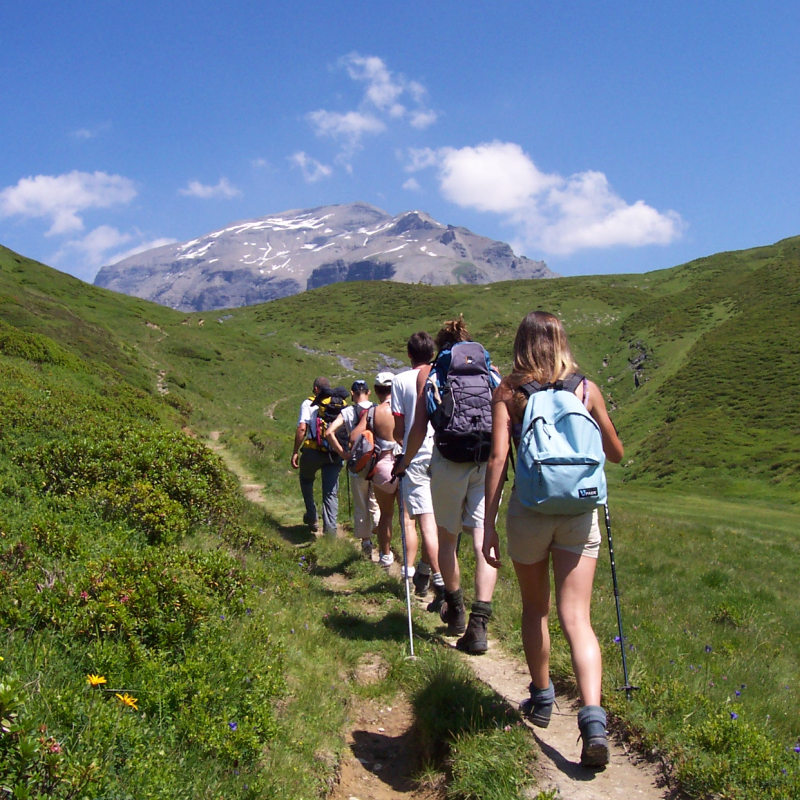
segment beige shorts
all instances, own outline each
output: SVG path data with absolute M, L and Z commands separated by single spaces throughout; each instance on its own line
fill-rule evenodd
M 396 457 L 392 451 L 387 451 L 379 458 L 371 480 L 374 487 L 386 493 L 392 493 L 396 492 L 398 484 L 397 480 L 392 481 L 392 471 Z
M 597 509 L 578 515 L 552 515 L 542 514 L 520 503 L 515 488 L 511 495 L 507 512 L 506 523 L 507 551 L 509 556 L 513 561 L 523 564 L 534 564 L 546 559 L 551 549 L 558 549 L 597 559 L 601 540 Z
M 437 525 L 442 527 L 452 534 L 457 534 L 465 527 L 483 528 L 485 516 L 485 482 L 486 464 L 456 463 L 444 458 L 435 448 L 430 466 L 432 503 Z
M 420 461 L 413 461 L 407 469 L 402 481 L 403 498 L 407 513 L 412 516 L 433 513 L 433 507 L 431 493 L 431 481 L 429 471 L 429 459 L 424 459 Z

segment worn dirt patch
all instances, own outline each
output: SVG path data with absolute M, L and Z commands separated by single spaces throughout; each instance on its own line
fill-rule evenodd
M 407 699 L 401 695 L 396 695 L 390 704 L 383 705 L 373 700 L 362 701 L 353 707 L 350 718 L 350 729 L 347 735 L 348 755 L 341 761 L 339 782 L 329 796 L 329 800 L 392 800 L 397 797 L 412 800 L 433 800 L 444 796 L 437 788 L 421 787 L 410 777 L 413 769 L 413 714 Z

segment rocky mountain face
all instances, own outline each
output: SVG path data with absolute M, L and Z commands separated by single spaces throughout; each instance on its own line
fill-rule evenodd
M 372 206 L 360 203 L 291 211 L 238 223 L 183 244 L 167 245 L 132 256 L 112 266 L 104 266 L 95 277 L 95 285 L 143 298 L 183 311 L 202 311 L 256 304 L 342 281 L 381 280 L 439 285 L 460 283 L 481 284 L 504 280 L 558 277 L 542 262 L 516 256 L 508 244 L 476 235 L 465 228 L 443 225 L 421 211 L 409 211 L 394 217 Z

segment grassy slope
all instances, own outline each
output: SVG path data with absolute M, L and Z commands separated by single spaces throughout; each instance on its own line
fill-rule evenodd
M 345 383 L 376 368 L 385 355 L 402 360 L 405 339 L 412 329 L 436 330 L 441 320 L 463 311 L 475 336 L 486 344 L 503 372 L 509 369 L 514 330 L 524 312 L 539 306 L 562 314 L 581 367 L 603 387 L 626 443 L 628 465 L 610 469 L 615 489 L 615 535 L 631 651 L 631 668 L 638 683 L 649 687 L 626 713 L 655 742 L 667 746 L 688 786 L 698 773 L 697 792 L 711 790 L 733 772 L 726 736 L 717 736 L 714 714 L 739 701 L 730 690 L 734 681 L 754 687 L 742 718 L 786 744 L 796 737 L 800 651 L 791 576 L 799 560 L 796 545 L 798 483 L 797 372 L 798 238 L 768 247 L 719 255 L 659 273 L 445 288 L 383 284 L 342 284 L 270 304 L 207 315 L 186 315 L 91 287 L 0 249 L 0 316 L 23 329 L 50 334 L 68 350 L 100 359 L 152 393 L 162 369 L 172 395 L 192 405 L 191 426 L 202 432 L 223 428 L 225 439 L 287 505 L 297 504 L 294 474 L 288 469 L 289 441 L 299 402 L 316 373 Z M 597 596 L 598 631 L 608 652 L 610 685 L 617 681 L 613 600 L 605 566 L 600 567 Z M 514 582 L 508 577 L 500 584 L 497 629 L 518 645 Z M 669 723 L 670 712 L 701 699 L 709 703 L 687 723 Z M 703 736 L 720 746 L 712 767 L 694 764 L 686 753 L 714 751 Z M 629 359 L 646 352 L 643 387 L 635 390 Z M 763 759 L 763 751 L 738 742 L 745 762 Z M 680 702 L 665 700 L 677 686 L 688 689 Z M 337 356 L 353 359 L 354 370 L 344 369 Z M 763 776 L 729 778 L 744 785 Z M 701 661 L 710 678 L 695 670 Z

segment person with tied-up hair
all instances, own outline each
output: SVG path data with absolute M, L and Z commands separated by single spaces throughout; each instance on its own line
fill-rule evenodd
M 484 479 L 486 464 L 479 461 L 461 463 L 450 460 L 443 455 L 437 442 L 433 450 L 430 463 L 430 487 L 438 535 L 438 557 L 445 588 L 444 601 L 438 613 L 450 634 L 461 634 L 456 644 L 459 649 L 474 655 L 480 655 L 488 650 L 487 626 L 492 614 L 492 600 L 497 578 L 497 569 L 487 562 L 483 554 L 484 528 Z M 417 379 L 417 404 L 414 421 L 405 453 L 398 457 L 394 473 L 399 477 L 403 477 L 426 438 L 430 416 L 425 400 L 425 385 L 431 372 L 431 366 L 420 368 Z M 458 553 L 458 542 L 462 530 L 471 535 L 476 564 L 474 579 L 475 596 L 467 624 Z M 444 351 L 450 351 L 459 343 L 472 341 L 463 316 L 445 322 L 435 338 L 438 359 Z
M 609 762 L 605 712 L 601 705 L 602 655 L 590 621 L 591 593 L 601 538 L 596 509 L 573 515 L 545 514 L 521 503 L 516 485 L 511 493 L 506 520 L 507 551 L 516 572 L 522 598 L 522 641 L 531 678 L 529 698 L 522 703 L 521 710 L 537 727 L 548 727 L 555 696 L 549 673 L 550 642 L 548 624 L 550 605 L 549 565 L 552 558 L 558 616 L 570 650 L 582 707 L 577 715 L 582 744 L 581 762 L 586 766 L 601 767 Z M 485 559 L 492 567 L 501 568 L 500 545 L 495 523 L 513 441 L 519 449 L 524 413 L 529 400 L 528 388 L 534 381 L 541 386 L 561 382 L 555 391 L 571 390 L 598 425 L 606 459 L 616 463 L 624 456 L 622 444 L 609 417 L 599 387 L 579 374 L 561 321 L 552 314 L 536 310 L 528 314 L 519 326 L 514 343 L 514 369 L 494 392 L 492 411 L 492 448 L 486 472 L 486 522 L 483 549 Z
M 352 474 L 350 480 L 353 502 L 353 523 L 355 537 L 361 540 L 361 550 L 365 558 L 371 559 L 373 551 L 372 535 L 377 534 L 380 512 L 370 481 L 360 475 Z M 349 442 L 350 435 L 363 417 L 373 405 L 370 399 L 370 390 L 365 380 L 360 379 L 353 382 L 351 389 L 352 404 L 344 409 L 328 428 L 325 435 L 331 449 L 346 461 L 350 454 L 349 449 L 345 450 L 336 433 L 343 429 Z

